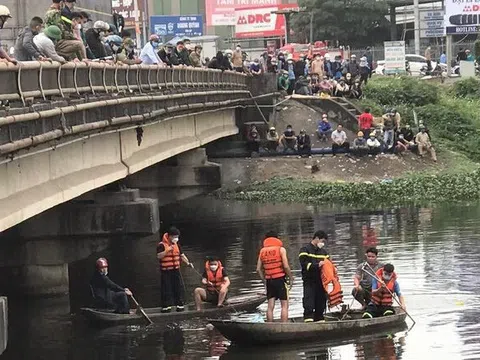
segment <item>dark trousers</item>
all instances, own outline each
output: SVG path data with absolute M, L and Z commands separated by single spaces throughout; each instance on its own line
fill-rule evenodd
M 318 321 L 324 319 L 324 313 L 326 309 L 327 296 L 323 288 L 322 284 L 318 283 L 304 283 L 303 288 L 304 294 L 303 298 L 304 316 L 304 321 Z
M 179 268 L 175 270 L 171 270 L 161 271 L 161 304 L 162 308 L 167 308 L 173 306 L 184 306 L 184 285 Z
M 362 288 L 362 289 L 358 291 L 355 289 L 352 290 L 352 294 L 357 301 L 364 307 L 371 301 L 371 292 L 370 290 L 366 290 Z
M 338 143 L 333 143 L 332 146 L 332 154 L 334 155 L 339 152 L 337 151 L 340 149 L 346 149 L 344 150 L 348 151 L 350 147 L 350 144 L 347 142 L 345 142 L 341 145 L 336 144 Z
M 392 306 L 387 306 L 377 305 L 373 303 L 370 303 L 367 307 L 363 315 L 364 318 L 372 318 L 386 316 L 395 314 L 395 311 Z
M 114 307 L 116 313 L 124 314 L 128 314 L 130 310 L 130 307 L 127 296 L 125 292 L 117 292 L 112 294 L 112 300 Z
M 311 146 L 307 145 L 303 147 L 298 146 L 298 154 L 302 156 L 311 156 Z

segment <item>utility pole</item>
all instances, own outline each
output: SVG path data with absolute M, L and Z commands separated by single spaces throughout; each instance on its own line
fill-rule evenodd
M 138 3 L 139 0 L 134 0 L 133 3 L 134 3 L 135 23 L 136 43 L 137 48 L 140 49 L 142 48 L 141 40 L 140 35 L 140 27 L 139 22 L 140 16 L 139 12 Z
M 310 13 L 310 44 L 314 45 L 312 44 L 314 43 L 313 36 L 313 18 L 314 20 L 313 8 Z
M 414 31 L 415 49 L 415 53 L 416 55 L 420 55 L 420 26 L 419 5 L 419 0 L 414 0 Z
M 301 8 L 287 9 L 283 10 L 273 11 L 271 12 L 272 14 L 283 15 L 285 19 L 285 45 L 286 43 L 287 45 L 290 32 L 290 23 L 291 15 L 293 14 L 297 14 L 303 12 L 307 12 L 306 7 Z M 310 33 L 311 38 L 313 37 L 312 34 L 313 30 L 311 26 Z M 311 16 L 310 20 L 312 26 L 313 19 Z

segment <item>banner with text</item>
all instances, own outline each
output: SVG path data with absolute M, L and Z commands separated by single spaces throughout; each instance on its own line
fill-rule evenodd
M 188 15 L 184 16 L 150 16 L 150 23 L 151 33 L 154 33 L 161 37 L 165 36 L 180 37 L 194 37 L 203 35 L 203 21 L 201 15 Z
M 285 19 L 284 15 L 271 13 L 276 11 L 288 9 L 295 9 L 299 6 L 295 4 L 285 4 L 272 7 L 261 7 L 238 9 L 235 12 L 235 34 L 236 38 L 251 38 L 274 37 L 279 37 L 285 35 Z
M 406 69 L 405 66 L 405 41 L 391 41 L 387 42 L 384 42 L 385 59 L 384 70 L 385 74 L 398 74 L 405 73 Z
M 133 0 L 112 0 L 112 10 L 113 12 L 123 16 L 125 21 L 125 28 L 131 28 L 135 26 L 136 16 L 138 19 L 141 23 L 142 19 L 141 13 L 143 10 L 143 1 Z M 134 1 L 137 1 L 138 11 L 135 11 Z
M 282 0 L 205 0 L 206 12 L 206 20 L 207 26 L 236 26 L 235 17 L 235 10 L 238 9 L 269 6 L 275 6 L 281 4 Z
M 445 19 L 446 34 L 469 34 L 480 33 L 480 0 L 445 0 L 445 6 L 446 10 Z
M 436 9 L 434 10 L 422 10 L 419 12 L 420 18 L 420 38 L 441 37 L 445 36 L 445 32 L 444 21 L 445 12 L 441 9 Z

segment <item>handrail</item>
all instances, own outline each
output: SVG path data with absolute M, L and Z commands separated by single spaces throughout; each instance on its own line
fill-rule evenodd
M 21 101 L 25 107 L 27 99 L 46 100 L 51 97 L 63 97 L 73 94 L 84 95 L 125 91 L 142 93 L 148 91 L 168 88 L 179 89 L 194 87 L 229 88 L 246 88 L 246 75 L 232 71 L 223 71 L 215 69 L 196 68 L 181 66 L 168 67 L 156 65 L 129 65 L 92 62 L 70 62 L 63 65 L 57 62 L 48 62 L 31 61 L 27 62 L 20 62 L 16 65 L 9 63 L 0 63 L 0 101 Z

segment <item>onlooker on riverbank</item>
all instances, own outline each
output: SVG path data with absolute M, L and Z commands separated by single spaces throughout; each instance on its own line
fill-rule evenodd
M 415 140 L 415 141 L 418 146 L 418 151 L 420 156 L 425 156 L 425 154 L 429 153 L 431 157 L 434 162 L 437 162 L 436 152 L 431 143 L 429 135 L 426 133 L 426 129 L 424 125 L 420 125 L 419 128 L 420 132 L 416 135 Z
M 251 152 L 259 152 L 260 141 L 261 141 L 260 135 L 256 126 L 256 125 L 252 124 L 247 134 L 247 142 L 248 150 Z
M 399 134 L 396 144 L 395 149 L 395 153 L 401 154 L 407 151 L 407 150 L 411 150 L 414 145 L 414 144 L 413 140 L 412 142 L 406 140 L 403 134 Z
M 260 61 L 257 57 L 250 65 L 249 69 L 251 74 L 255 76 L 261 75 L 262 73 L 262 69 L 260 63 Z
M 367 140 L 367 145 L 370 153 L 377 153 L 381 151 L 381 144 L 379 140 L 377 139 L 375 131 L 372 131 L 370 134 L 368 139 Z
M 359 129 L 364 133 L 365 139 L 368 139 L 370 134 L 373 122 L 373 116 L 370 112 L 370 108 L 365 108 L 364 112 L 359 116 L 358 121 Z
M 329 81 L 328 76 L 324 76 L 322 80 L 319 85 L 319 90 L 320 92 L 325 94 L 332 95 L 334 86 L 330 80 Z
M 368 148 L 367 141 L 364 136 L 364 134 L 361 130 L 357 133 L 357 137 L 354 140 L 352 144 L 352 152 L 357 156 L 363 156 L 367 154 L 368 152 Z
M 309 135 L 307 134 L 305 129 L 302 129 L 299 134 L 297 138 L 297 150 L 300 157 L 306 156 L 311 157 L 311 140 Z
M 404 139 L 409 142 L 411 142 L 414 140 L 414 136 L 415 137 L 410 125 L 408 124 L 405 125 L 405 126 L 400 129 L 399 135 L 403 135 Z
M 318 122 L 317 131 L 317 135 L 319 140 L 325 142 L 330 138 L 333 131 L 331 124 L 329 122 L 327 114 L 322 114 L 322 119 Z
M 339 124 L 336 130 L 332 132 L 331 139 L 332 137 L 332 155 L 335 156 L 339 149 L 344 149 L 348 151 L 350 146 L 349 142 L 347 140 L 347 136 L 341 124 Z
M 280 138 L 277 131 L 275 127 L 271 127 L 268 132 L 266 136 L 267 144 L 266 142 L 266 147 L 268 151 L 277 151 L 277 150 L 279 143 Z
M 394 138 L 395 116 L 393 112 L 388 112 L 390 113 L 387 113 L 382 116 L 383 122 L 383 141 L 386 147 L 386 150 L 392 148 L 394 144 L 393 145 L 394 139 Z
M 295 150 L 296 142 L 297 140 L 295 132 L 292 127 L 292 125 L 287 125 L 286 129 L 280 138 L 280 142 L 283 148 L 283 152 L 287 152 L 290 150 Z
M 290 86 L 290 82 L 288 74 L 288 71 L 284 70 L 282 70 L 281 74 L 278 79 L 277 86 L 278 90 L 284 91 L 287 92 Z

